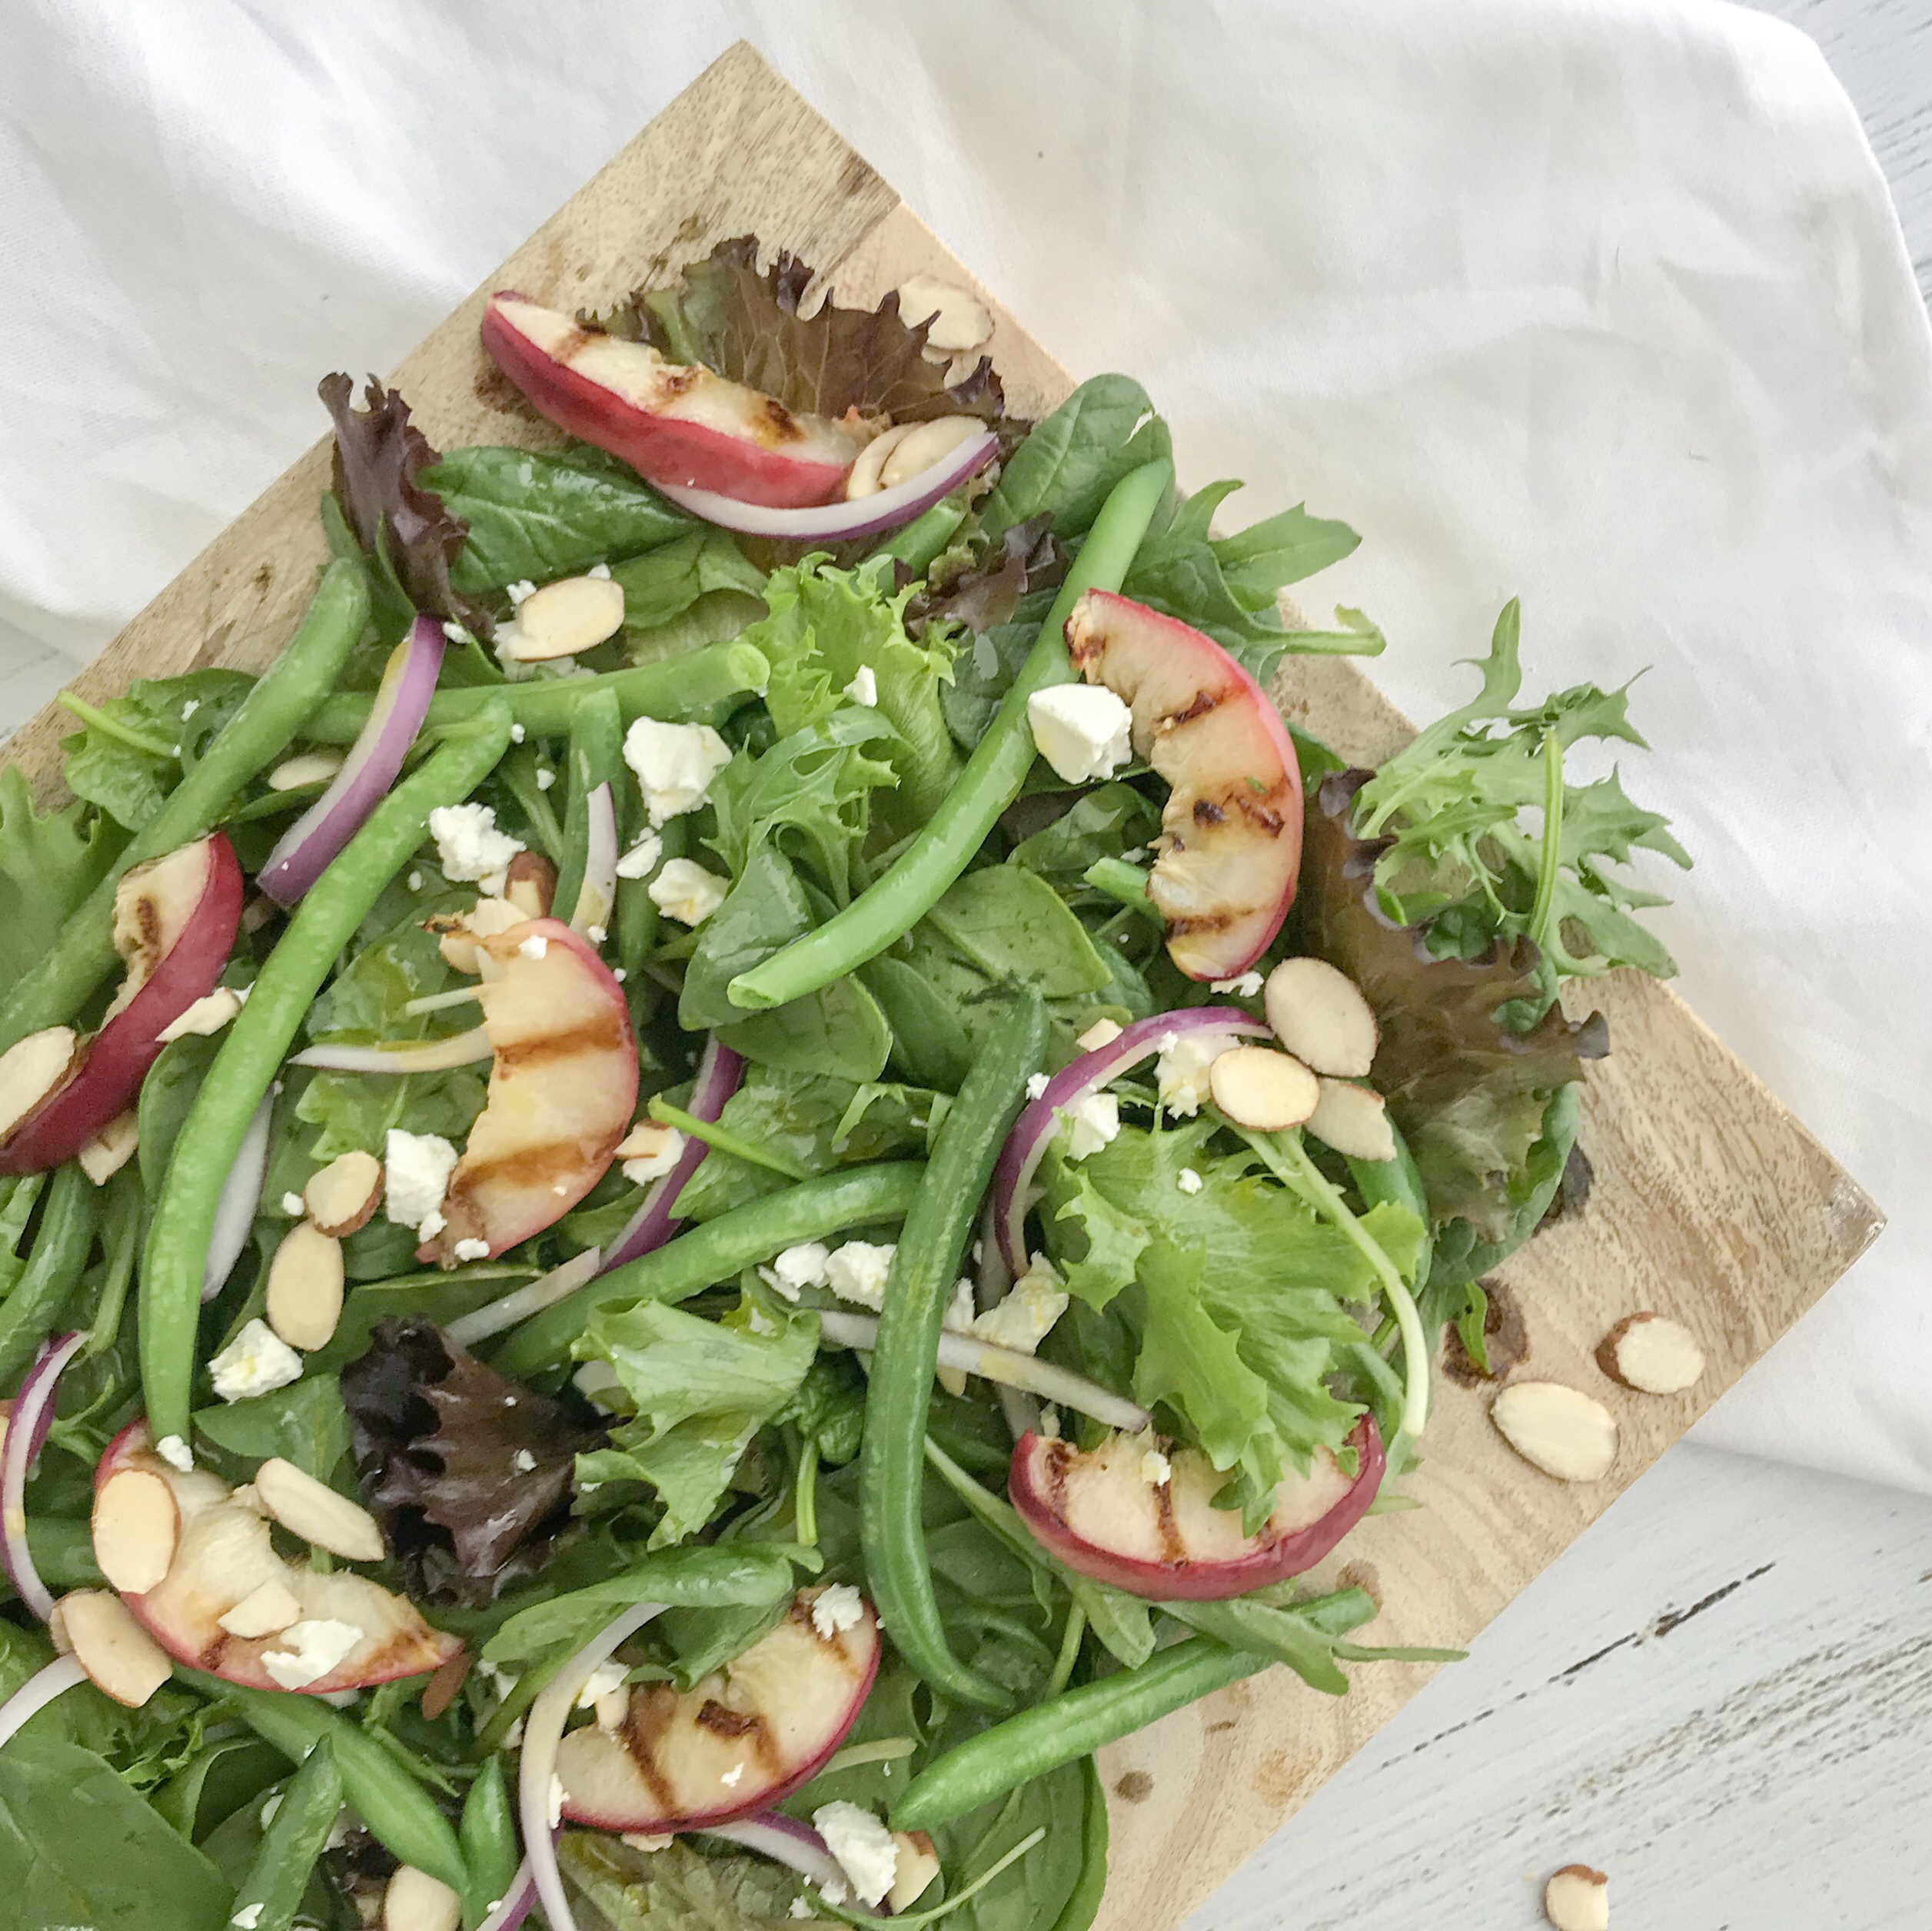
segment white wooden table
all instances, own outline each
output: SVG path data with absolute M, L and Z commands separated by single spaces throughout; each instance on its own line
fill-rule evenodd
M 1197 1914 L 1190 1931 L 1504 1931 L 1540 1924 L 1543 1878 L 1571 1861 L 1606 1870 L 1619 1931 L 1925 1931 L 1932 1916 L 1932 1500 L 1683 1444 L 1668 1456 L 1495 1624 L 1465 1663 L 1448 1669 Z M 1761 0 L 1817 38 L 1856 103 L 1894 191 L 1922 288 L 1932 296 L 1932 0 Z

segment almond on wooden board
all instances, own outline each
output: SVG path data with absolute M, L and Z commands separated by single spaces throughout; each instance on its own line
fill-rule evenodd
M 172 1674 L 172 1661 L 117 1596 L 106 1590 L 80 1590 L 65 1596 L 58 1605 L 62 1633 L 71 1651 L 96 1688 L 131 1709 L 142 1707 Z
M 140 1594 L 155 1588 L 165 1579 L 173 1561 L 179 1538 L 180 1512 L 171 1487 L 158 1475 L 140 1470 L 126 1470 L 113 1475 L 95 1494 L 91 1514 L 91 1539 L 96 1563 L 108 1584 L 118 1592 Z
M 1693 1334 L 1678 1321 L 1646 1311 L 1625 1317 L 1606 1335 L 1596 1351 L 1597 1363 L 1608 1378 L 1626 1388 L 1655 1395 L 1672 1394 L 1688 1390 L 1701 1378 L 1706 1363 L 1704 1351 Z
M 355 1150 L 338 1156 L 311 1175 L 303 1192 L 304 1207 L 318 1232 L 341 1239 L 361 1229 L 373 1215 L 382 1198 L 383 1168 L 376 1157 L 366 1151 Z
M 291 1347 L 311 1352 L 325 1346 L 334 1334 L 341 1313 L 344 1292 L 344 1265 L 340 1242 L 306 1220 L 295 1225 L 284 1237 L 271 1261 L 265 1294 L 265 1318 L 275 1334 Z
M 1578 1863 L 1555 1871 L 1545 1885 L 1544 1913 L 1555 1931 L 1608 1931 L 1608 1879 L 1605 1873 Z
M 1616 1421 L 1603 1404 L 1579 1390 L 1554 1381 L 1513 1383 L 1498 1394 L 1490 1409 L 1493 1422 L 1517 1453 L 1544 1472 L 1561 1481 L 1584 1482 L 1598 1481 L 1610 1471 L 1618 1451 L 1618 1432 Z

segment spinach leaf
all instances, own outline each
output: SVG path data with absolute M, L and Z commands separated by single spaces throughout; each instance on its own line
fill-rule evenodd
M 957 743 L 970 752 L 989 727 L 1006 691 L 1029 653 L 1052 601 L 1050 590 L 1022 598 L 1013 620 L 972 636 L 954 661 L 953 680 L 942 693 L 942 706 L 948 726 Z
M 1033 871 L 1009 863 L 968 872 L 952 886 L 931 911 L 926 922 L 973 966 L 993 979 L 1033 985 L 1047 999 L 1070 999 L 1106 989 L 1112 977 L 1084 929 L 1056 892 Z
M 85 799 L 45 815 L 38 812 L 23 773 L 17 765 L 0 771 L 0 975 L 8 985 L 15 982 L 55 945 L 64 921 L 103 878 L 123 843 L 113 819 L 90 814 Z
M 1049 879 L 1065 890 L 1077 886 L 1089 866 L 1099 859 L 1119 857 L 1125 849 L 1149 845 L 1160 831 L 1161 814 L 1156 806 L 1129 785 L 1116 781 L 1104 783 L 1077 795 L 1065 813 L 1015 846 L 1010 862 Z
M 731 979 L 811 928 L 812 905 L 790 862 L 774 844 L 759 840 L 748 853 L 743 868 L 717 911 L 699 927 L 694 949 L 687 966 L 678 1009 L 678 1022 L 687 1032 L 705 1032 L 743 1019 L 744 1009 L 730 1002 L 727 989 Z
M 82 718 L 83 731 L 63 740 L 65 776 L 70 789 L 130 832 L 141 829 L 238 710 L 255 681 L 241 672 L 209 668 L 159 680 L 137 680 L 124 696 L 84 707 L 70 695 L 63 700 Z
M 1011 525 L 1051 512 L 1054 533 L 1063 538 L 1082 533 L 1090 526 L 1112 487 L 1132 470 L 1149 460 L 1172 455 L 1170 434 L 1141 385 L 1123 374 L 1102 374 L 1082 383 L 1052 414 L 1033 427 L 1024 444 L 1008 459 L 999 482 L 980 507 L 982 523 L 989 537 L 999 539 Z
M 639 557 L 614 566 L 610 574 L 623 589 L 625 629 L 642 632 L 669 623 L 707 595 L 727 591 L 762 600 L 766 573 L 747 560 L 729 533 L 714 528 L 703 528 L 677 537 Z
M 846 978 L 773 1009 L 715 1029 L 720 1042 L 746 1058 L 780 1070 L 823 1075 L 860 1083 L 876 1081 L 885 1070 L 893 1042 L 892 1032 L 876 1000 L 857 978 Z
M 251 1464 L 278 1456 L 327 1484 L 349 1446 L 348 1423 L 338 1384 L 333 1374 L 312 1374 L 265 1394 L 198 1411 L 193 1418 L 198 1434 L 228 1454 Z

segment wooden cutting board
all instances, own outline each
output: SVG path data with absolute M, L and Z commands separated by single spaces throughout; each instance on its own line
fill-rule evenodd
M 1364 1641 L 1465 1646 L 1779 1336 L 1867 1247 L 1883 1222 L 1874 1204 L 1668 989 L 1635 974 L 1619 974 L 1585 989 L 1609 1018 L 1614 1052 L 1588 1072 L 1581 1136 L 1597 1176 L 1586 1211 L 1541 1235 L 1500 1272 L 1525 1311 L 1532 1349 L 1521 1374 L 1571 1382 L 1604 1401 L 1619 1420 L 1621 1446 L 1611 1477 L 1591 1486 L 1559 1484 L 1517 1459 L 1488 1421 L 1488 1394 L 1441 1383 L 1423 1467 L 1402 1485 L 1423 1507 L 1365 1523 L 1319 1579 L 1361 1582 L 1384 1607 Z M 748 231 L 814 264 L 841 299 L 869 305 L 911 273 L 926 270 L 976 287 L 996 320 L 990 349 L 1016 409 L 1043 414 L 1072 388 L 1072 379 L 918 221 L 881 178 L 747 44 L 727 52 L 486 281 L 393 374 L 432 441 L 554 446 L 556 433 L 534 420 L 482 356 L 476 331 L 484 294 L 508 285 L 560 308 L 599 306 Z M 1428 1679 L 1423 1667 L 1357 1665 L 1347 1698 L 1318 1696 L 1280 1669 L 1235 1686 L 1103 1755 L 1114 1826 L 1106 1931 L 1165 1931 L 1199 1902 Z M 131 680 L 213 663 L 258 669 L 281 648 L 307 597 L 324 548 L 314 509 L 329 478 L 327 444 L 318 442 L 153 601 L 73 683 L 85 697 L 118 694 Z M 1275 691 L 1285 710 L 1358 761 L 1374 762 L 1405 741 L 1411 728 L 1351 663 L 1289 659 Z M 1593 1350 L 1619 1317 L 1644 1308 L 1674 1314 L 1698 1334 L 1710 1365 L 1694 1391 L 1663 1399 L 1624 1392 L 1598 1372 Z M 58 741 L 71 720 L 51 706 L 5 746 L 47 797 L 58 794 Z

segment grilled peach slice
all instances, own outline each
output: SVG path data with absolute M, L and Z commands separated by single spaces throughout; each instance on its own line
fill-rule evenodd
M 1132 748 L 1169 786 L 1157 858 L 1149 879 L 1148 896 L 1167 921 L 1169 955 L 1187 975 L 1202 981 L 1237 976 L 1259 958 L 1279 929 L 1296 892 L 1304 810 L 1299 769 L 1289 730 L 1261 687 L 1221 646 L 1193 628 L 1115 593 L 1090 590 L 1076 604 L 1064 633 L 1072 662 L 1089 683 L 1104 685 L 1131 706 Z

